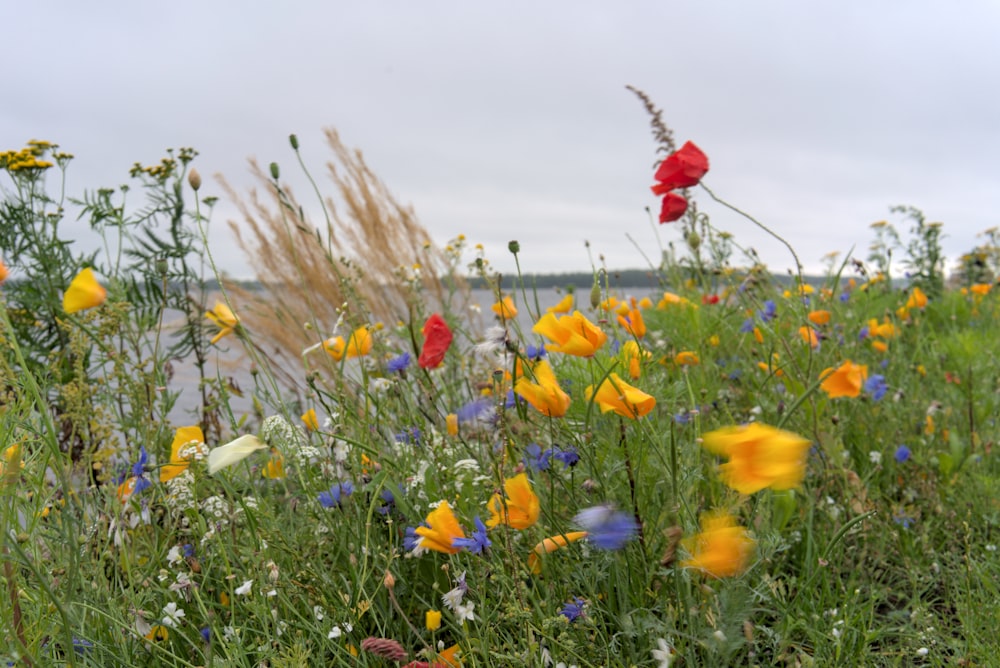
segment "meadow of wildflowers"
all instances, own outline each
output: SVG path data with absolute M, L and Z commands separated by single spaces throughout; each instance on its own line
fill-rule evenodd
M 1000 650 L 997 427 L 1000 381 L 995 234 L 970 253 L 947 281 L 939 250 L 940 227 L 909 208 L 910 242 L 887 223 L 877 223 L 870 256 L 830 262 L 826 276 L 777 280 L 732 238 L 697 210 L 695 198 L 710 178 L 709 159 L 692 141 L 680 146 L 646 99 L 663 159 L 651 177 L 662 208 L 650 235 L 676 234 L 682 242 L 649 268 L 647 285 L 616 286 L 613 272 L 597 268 L 591 289 L 539 296 L 522 277 L 505 291 L 484 253 L 459 235 L 443 250 L 424 242 L 394 245 L 397 268 L 370 274 L 377 261 L 329 252 L 333 217 L 318 225 L 290 201 L 276 164 L 269 169 L 280 238 L 260 251 L 280 255 L 297 287 L 277 301 L 221 281 L 206 234 L 214 198 L 206 197 L 189 148 L 131 172 L 132 185 L 63 199 L 72 156 L 41 140 L 0 154 L 4 190 L 0 219 L 0 516 L 3 525 L 0 660 L 12 666 L 456 666 L 991 665 Z M 81 255 L 70 242 L 70 206 L 107 241 L 103 252 Z M 212 364 L 221 349 L 241 349 L 251 385 L 239 386 Z M 198 386 L 177 388 L 171 369 L 183 361 L 199 369 Z M 468 302 L 470 280 L 492 286 L 492 305 Z M 892 248 L 904 252 L 907 274 L 892 275 Z M 236 395 L 251 395 L 252 411 L 233 411 Z M 328 289 L 336 301 L 310 302 Z M 355 186 L 372 176 L 359 166 Z

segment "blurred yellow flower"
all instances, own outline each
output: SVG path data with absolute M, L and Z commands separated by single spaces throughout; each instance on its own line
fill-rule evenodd
M 541 573 L 541 557 L 588 536 L 588 532 L 584 531 L 577 531 L 557 535 L 544 539 L 535 546 L 528 558 L 528 566 L 532 573 L 537 575 Z
M 284 457 L 277 449 L 272 447 L 270 450 L 270 457 L 261 472 L 262 477 L 272 479 L 284 479 L 286 475 L 283 464 L 284 462 Z
M 861 393 L 864 382 L 868 375 L 867 366 L 855 364 L 849 360 L 845 360 L 837 369 L 827 368 L 821 374 L 822 382 L 820 386 L 831 398 L 846 397 L 857 397 Z
M 526 376 L 520 376 L 514 384 L 514 393 L 523 398 L 541 413 L 550 417 L 563 417 L 566 413 L 571 401 L 570 397 L 562 390 L 548 362 L 544 360 L 540 360 L 531 367 L 535 383 Z
M 618 315 L 617 320 L 620 326 L 627 332 L 633 336 L 640 339 L 644 337 L 646 333 L 646 329 L 641 312 L 637 307 L 627 310 L 625 314 Z
M 666 309 L 672 306 L 696 306 L 690 300 L 670 292 L 664 292 L 662 297 L 656 305 L 657 309 Z
M 607 335 L 578 311 L 571 315 L 561 316 L 557 318 L 553 313 L 545 313 L 533 327 L 532 332 L 539 334 L 556 343 L 545 346 L 550 351 L 563 353 L 577 356 L 590 357 L 607 341 Z
M 691 558 L 680 563 L 682 567 L 697 569 L 712 577 L 719 578 L 732 577 L 740 574 L 746 569 L 753 554 L 755 543 L 748 535 L 745 528 L 737 525 L 733 516 L 721 513 L 705 513 L 701 519 L 702 531 L 685 544 L 691 554 Z
M 589 386 L 585 392 L 585 396 L 588 401 L 592 398 L 598 405 L 603 413 L 612 411 L 624 417 L 635 419 L 646 415 L 655 407 L 655 398 L 626 383 L 615 373 L 611 373 L 600 385 L 595 392 L 593 386 Z
M 817 333 L 812 327 L 806 326 L 801 326 L 798 331 L 801 338 L 813 348 L 817 348 L 820 343 Z
M 324 341 L 324 349 L 338 362 L 346 358 L 348 359 L 367 355 L 371 350 L 373 342 L 369 327 L 365 325 L 354 330 L 345 345 L 344 338 L 340 336 Z
M 681 351 L 674 356 L 674 363 L 680 366 L 694 366 L 699 364 L 700 360 L 696 352 L 690 351 Z
M 459 427 L 457 414 L 452 413 L 446 416 L 446 430 L 448 435 L 453 437 L 458 435 L 459 431 Z
M 107 292 L 105 288 L 99 284 L 92 269 L 88 267 L 81 270 L 71 282 L 64 295 L 63 306 L 66 313 L 73 313 L 101 305 L 106 300 Z
M 197 450 L 204 454 L 208 451 L 204 444 L 204 434 L 199 426 L 178 427 L 172 443 L 169 463 L 160 469 L 160 482 L 166 482 L 176 477 L 188 468 L 192 454 Z
M 910 309 L 915 308 L 919 308 L 923 309 L 928 304 L 928 298 L 924 292 L 918 287 L 913 287 L 911 291 L 906 304 L 906 308 Z
M 453 547 L 451 542 L 455 538 L 465 538 L 464 533 L 447 501 L 442 500 L 438 506 L 428 514 L 424 522 L 429 526 L 419 526 L 414 530 L 416 535 L 420 536 L 419 547 L 447 554 L 454 554 L 459 552 L 461 548 Z
M 319 426 L 317 414 L 314 408 L 310 408 L 300 416 L 303 422 L 310 431 L 319 431 Z
M 641 375 L 641 366 L 643 361 L 651 358 L 653 354 L 648 351 L 643 349 L 633 340 L 628 340 L 622 346 L 620 354 L 622 359 L 628 366 L 630 378 L 634 380 L 639 379 Z
M 5 264 L 0 259 L 0 285 L 7 279 L 9 275 L 9 271 Z
M 215 324 L 220 330 L 209 343 L 214 344 L 224 337 L 232 333 L 235 329 L 239 322 L 239 319 L 228 306 L 224 303 L 217 301 L 214 308 L 210 311 L 206 311 L 205 316 Z
M 494 494 L 489 503 L 491 517 L 485 524 L 491 528 L 503 523 L 517 530 L 527 529 L 537 522 L 540 511 L 540 503 L 538 498 L 531 488 L 528 478 L 525 473 L 520 473 L 513 478 L 507 479 L 504 484 L 504 489 L 506 500 L 503 500 L 500 494 Z
M 505 320 L 516 318 L 518 311 L 511 297 L 509 296 L 504 296 L 500 301 L 496 303 L 491 307 L 495 314 Z
M 814 310 L 809 313 L 807 317 L 813 323 L 820 326 L 828 324 L 831 319 L 831 312 L 827 310 Z
M 743 426 L 731 426 L 704 434 L 702 444 L 705 449 L 729 460 L 718 468 L 723 482 L 730 487 L 743 494 L 751 494 L 766 488 L 784 490 L 798 487 L 804 479 L 810 441 L 796 434 L 756 422 Z
M 548 312 L 559 314 L 567 314 L 573 309 L 574 303 L 574 298 L 572 294 L 567 294 L 555 305 L 547 309 Z

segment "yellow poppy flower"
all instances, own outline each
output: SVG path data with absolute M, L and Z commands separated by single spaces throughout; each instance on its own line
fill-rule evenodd
M 918 308 L 923 309 L 928 304 L 928 298 L 924 292 L 918 287 L 913 287 L 908 298 L 906 305 L 907 309 Z
M 846 397 L 857 397 L 861 393 L 863 384 L 868 375 L 867 366 L 855 364 L 849 360 L 845 360 L 837 369 L 827 368 L 820 375 L 824 379 L 820 386 L 831 398 Z
M 210 311 L 206 311 L 205 316 L 215 324 L 220 329 L 210 342 L 213 345 L 226 336 L 232 334 L 239 322 L 239 319 L 228 306 L 224 303 L 217 301 L 214 308 Z
M 310 431 L 319 431 L 319 426 L 317 414 L 314 408 L 310 408 L 300 416 L 303 422 Z
M 261 471 L 262 477 L 272 479 L 284 479 L 286 475 L 283 464 L 284 458 L 282 454 L 277 449 L 272 447 L 270 450 L 271 455 L 267 463 Z
M 630 378 L 634 380 L 640 378 L 642 362 L 652 357 L 652 353 L 646 350 L 641 349 L 639 345 L 634 341 L 630 340 L 625 342 L 622 346 L 620 354 L 621 358 L 628 366 Z
M 107 293 L 106 289 L 99 284 L 94 273 L 91 268 L 84 268 L 74 278 L 64 294 L 63 305 L 65 313 L 74 313 L 103 304 L 106 299 Z
M 829 323 L 831 319 L 831 312 L 827 310 L 817 310 L 809 312 L 808 319 L 813 323 L 819 326 L 825 325 Z
M 627 310 L 625 314 L 619 315 L 617 319 L 620 326 L 627 332 L 637 338 L 643 338 L 646 333 L 646 329 L 641 312 L 637 307 Z
M 346 357 L 348 359 L 367 355 L 371 350 L 373 342 L 369 328 L 366 324 L 353 331 L 345 345 L 344 338 L 340 336 L 324 341 L 324 349 L 338 362 Z
M 526 474 L 522 473 L 505 481 L 504 488 L 506 503 L 499 494 L 495 494 L 490 501 L 489 506 L 491 517 L 485 524 L 489 527 L 494 527 L 500 524 L 505 524 L 515 529 L 522 530 L 530 527 L 537 522 L 540 511 L 540 503 L 538 498 L 530 487 L 530 483 Z
M 791 489 L 799 486 L 804 479 L 810 441 L 796 434 L 759 423 L 751 423 L 744 426 L 727 427 L 704 434 L 702 444 L 704 448 L 715 454 L 725 457 L 729 460 L 718 468 L 725 484 L 743 494 L 751 494 L 766 488 L 781 490 Z
M 491 307 L 496 315 L 506 320 L 515 318 L 518 312 L 516 307 L 511 297 L 509 296 L 504 296 L 500 301 L 496 303 Z
M 583 531 L 577 531 L 557 535 L 544 539 L 535 546 L 528 558 L 528 566 L 532 573 L 537 575 L 541 573 L 541 558 L 545 555 L 555 551 L 572 543 L 587 537 L 589 532 Z
M 427 526 L 419 526 L 414 530 L 415 534 L 421 537 L 419 545 L 423 548 L 449 554 L 454 554 L 459 552 L 461 548 L 452 547 L 453 538 L 465 538 L 464 533 L 447 501 L 441 501 L 437 507 L 429 513 L 425 520 Z
M 559 314 L 567 314 L 573 309 L 574 303 L 574 298 L 572 294 L 567 294 L 555 305 L 547 309 L 548 312 Z
M 697 354 L 692 351 L 680 351 L 674 358 L 674 363 L 680 366 L 694 366 L 699 364 L 700 360 Z
M 533 327 L 532 331 L 549 339 L 556 343 L 547 345 L 548 351 L 559 352 L 576 356 L 591 357 L 606 342 L 607 336 L 603 331 L 592 323 L 579 311 L 575 311 L 572 315 L 562 316 L 558 318 L 552 313 L 545 313 Z
M 190 461 L 190 457 L 194 448 L 201 448 L 203 452 L 207 451 L 204 446 L 204 434 L 199 426 L 178 427 L 172 443 L 169 463 L 160 469 L 160 482 L 166 482 L 176 477 L 188 468 Z
M 442 613 L 437 610 L 427 610 L 425 614 L 425 625 L 428 630 L 433 632 L 439 629 L 441 625 Z
M 740 574 L 747 568 L 754 549 L 755 543 L 748 535 L 745 528 L 737 525 L 734 518 L 728 514 L 710 513 L 702 516 L 701 521 L 702 531 L 686 543 L 691 553 L 691 558 L 680 563 L 682 567 L 697 569 L 712 577 L 719 578 L 732 577 Z
M 644 416 L 652 410 L 656 403 L 655 398 L 626 383 L 615 373 L 611 373 L 594 392 L 594 386 L 589 386 L 584 393 L 588 401 L 592 398 L 598 405 L 603 413 L 613 411 L 619 415 L 633 419 Z
M 801 326 L 798 331 L 801 338 L 813 348 L 817 348 L 820 343 L 817 333 L 812 327 L 806 326 Z
M 550 366 L 547 361 L 541 360 L 532 366 L 532 373 L 536 382 L 532 382 L 527 376 L 520 376 L 514 384 L 514 392 L 523 398 L 541 413 L 550 417 L 563 417 L 566 413 L 571 401 L 570 397 L 562 390 Z

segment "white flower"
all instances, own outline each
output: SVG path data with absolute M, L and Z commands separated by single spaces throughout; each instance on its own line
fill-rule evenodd
M 869 458 L 871 462 L 877 465 L 881 463 L 882 457 L 882 453 L 878 451 L 870 451 Z
M 474 612 L 475 602 L 469 602 L 454 606 L 454 612 L 459 622 L 467 621 L 475 621 L 475 616 Z
M 183 549 L 181 545 L 174 545 L 168 552 L 167 557 L 169 565 L 175 565 L 183 561 L 184 556 L 183 553 Z
M 235 594 L 241 596 L 250 594 L 252 589 L 253 580 L 247 580 L 239 587 L 235 590 Z
M 928 655 L 929 653 L 929 649 L 925 647 L 920 647 L 916 652 L 917 656 L 923 657 Z
M 474 349 L 477 354 L 484 355 L 495 353 L 506 349 L 508 341 L 508 334 L 505 328 L 498 326 L 491 326 L 485 333 L 485 341 L 475 345 Z
M 178 607 L 176 603 L 170 602 L 163 608 L 162 612 L 164 616 L 161 621 L 162 625 L 172 628 L 176 628 L 185 616 L 185 611 L 181 608 Z
M 328 639 L 334 639 L 339 638 L 343 632 L 340 626 L 334 625 L 328 634 Z
M 317 605 L 313 607 L 313 612 L 314 616 L 317 621 L 322 621 L 325 616 L 325 611 L 321 606 Z
M 657 642 L 658 649 L 651 650 L 651 654 L 654 660 L 659 661 L 659 668 L 670 668 L 673 658 L 673 649 L 667 640 L 660 638 Z
M 208 473 L 213 474 L 221 469 L 237 463 L 256 451 L 266 449 L 266 445 L 254 435 L 244 435 L 226 444 L 212 449 L 208 456 Z
M 460 606 L 464 597 L 465 591 L 462 587 L 457 587 L 444 594 L 442 597 L 443 604 L 448 608 L 454 610 L 459 606 Z

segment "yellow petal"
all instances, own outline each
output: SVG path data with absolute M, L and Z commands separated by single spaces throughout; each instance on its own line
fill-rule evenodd
M 107 293 L 106 289 L 99 284 L 94 273 L 91 268 L 85 268 L 79 272 L 65 292 L 63 302 L 63 307 L 66 313 L 73 313 L 98 306 L 104 303 Z

